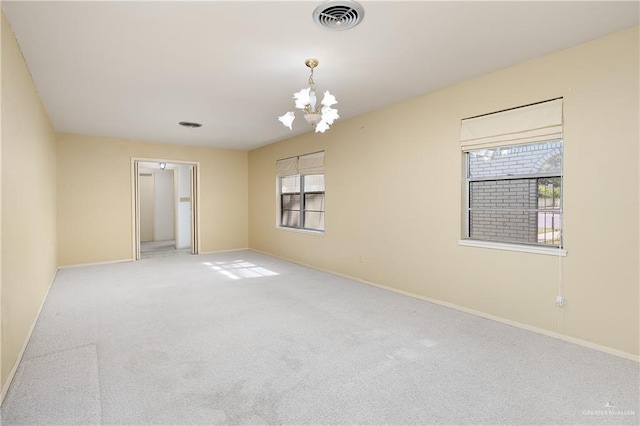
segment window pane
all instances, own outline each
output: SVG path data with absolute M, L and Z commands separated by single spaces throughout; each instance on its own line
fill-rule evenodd
M 300 210 L 301 206 L 300 205 L 300 194 L 283 194 L 282 197 L 281 206 L 282 210 Z
M 469 178 L 476 178 L 525 175 L 526 174 L 553 173 L 562 174 L 563 141 L 538 143 L 474 150 L 469 152 Z
M 282 217 L 281 224 L 282 226 L 295 227 L 299 227 L 300 225 L 300 212 L 298 211 L 282 211 Z
M 563 141 L 546 142 L 476 150 L 468 152 L 468 186 L 469 190 L 468 237 L 483 240 L 561 246 L 562 223 L 562 181 Z
M 324 211 L 324 198 L 325 198 L 324 194 L 305 194 L 305 211 Z
M 525 243 L 538 243 L 537 212 L 523 212 L 488 210 L 486 211 L 472 211 L 470 214 L 470 220 L 469 229 L 471 238 L 486 240 L 497 241 Z
M 305 228 L 309 229 L 320 230 L 324 230 L 324 212 L 315 212 L 305 211 L 304 217 L 305 219 Z
M 559 210 L 561 208 L 560 204 L 561 196 L 561 177 L 556 177 L 552 178 L 538 178 L 538 207 L 541 209 L 555 209 Z
M 316 174 L 312 175 L 304 175 L 304 192 L 321 192 L 325 191 L 325 183 L 324 174 Z
M 558 246 L 561 244 L 561 234 L 562 224 L 561 213 L 557 212 L 538 212 L 538 244 L 544 244 Z
M 289 193 L 300 192 L 300 175 L 293 175 L 289 176 L 281 177 L 281 193 Z
M 538 215 L 538 243 L 556 246 L 561 245 L 561 232 L 562 228 L 561 207 L 561 185 L 562 181 L 560 177 L 552 178 L 541 178 L 537 180 L 538 184 L 538 207 L 541 210 Z
M 470 194 L 469 237 L 479 239 L 497 241 L 544 244 L 556 246 L 560 245 L 560 239 L 562 226 L 560 197 L 561 193 L 561 177 L 541 178 L 483 181 L 469 182 Z
M 470 182 L 470 206 L 472 209 L 479 208 L 498 208 L 521 209 L 537 209 L 538 205 L 538 188 L 537 179 L 520 179 Z

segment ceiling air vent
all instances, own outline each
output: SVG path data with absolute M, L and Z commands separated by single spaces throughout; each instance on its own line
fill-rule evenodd
M 323 28 L 334 31 L 340 31 L 349 29 L 354 27 L 360 23 L 364 16 L 364 10 L 362 6 L 354 1 L 346 0 L 330 0 L 323 3 L 314 10 L 313 14 L 313 18 L 316 23 Z
M 183 121 L 178 123 L 181 126 L 189 128 L 197 128 L 202 127 L 202 124 L 194 122 Z

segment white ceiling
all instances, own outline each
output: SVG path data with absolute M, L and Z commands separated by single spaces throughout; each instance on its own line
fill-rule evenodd
M 308 70 L 303 61 L 310 56 L 320 60 L 314 76 L 319 91 L 329 90 L 337 97 L 340 116 L 344 119 L 608 34 L 639 24 L 639 2 L 479 2 L 359 1 L 366 13 L 363 22 L 349 31 L 331 32 L 315 25 L 311 14 L 320 1 L 100 2 L 32 2 L 3 0 L 1 5 L 17 38 L 45 106 L 57 131 L 152 141 L 247 150 L 312 130 L 300 116 L 294 123 L 293 132 L 278 122 L 277 117 L 293 109 L 292 93 L 307 86 Z M 203 128 L 190 129 L 179 126 L 178 121 L 202 122 Z

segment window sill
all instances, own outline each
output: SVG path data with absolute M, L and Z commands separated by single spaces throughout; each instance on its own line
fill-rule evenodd
M 325 231 L 314 230 L 298 228 L 286 227 L 280 226 L 276 226 L 276 230 L 283 231 L 299 233 L 315 235 L 325 235 Z
M 553 247 L 532 246 L 526 245 L 494 242 L 475 240 L 466 239 L 464 240 L 458 240 L 458 246 L 476 247 L 499 250 L 522 252 L 545 255 L 560 256 L 564 257 L 568 254 L 566 250 Z

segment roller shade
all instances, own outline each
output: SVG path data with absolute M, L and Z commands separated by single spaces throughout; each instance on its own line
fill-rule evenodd
M 460 135 L 461 147 L 463 151 L 509 145 L 513 145 L 547 141 L 561 139 L 563 129 L 562 98 L 491 114 L 462 120 Z
M 324 151 L 320 152 L 300 156 L 277 160 L 276 165 L 276 172 L 277 176 L 285 176 L 299 174 L 307 174 L 324 173 Z

